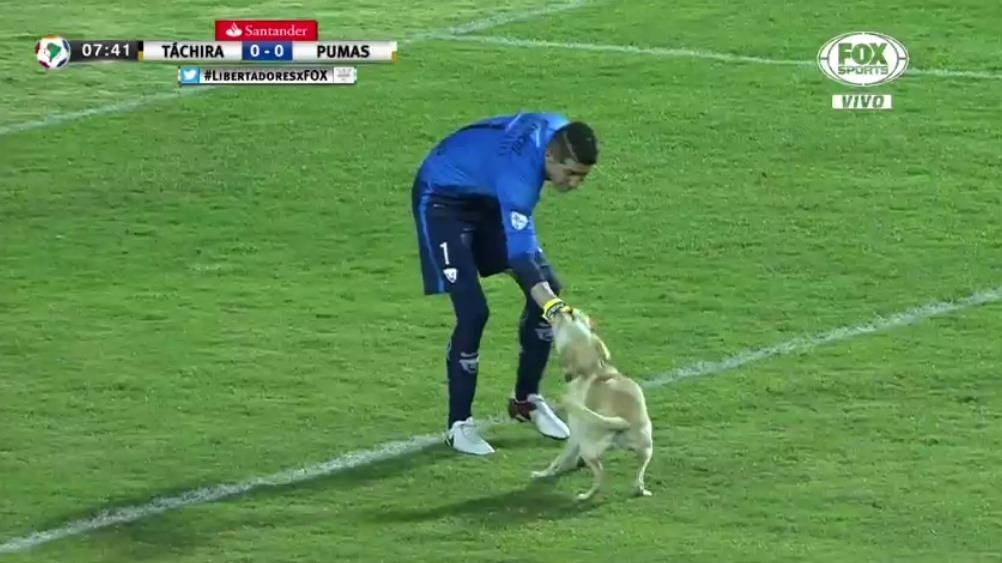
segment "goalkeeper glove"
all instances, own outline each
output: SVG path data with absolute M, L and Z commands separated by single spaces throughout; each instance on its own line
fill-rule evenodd
M 562 312 L 569 312 L 571 309 L 564 301 L 558 298 L 554 298 L 546 302 L 543 307 L 543 318 L 552 324 L 557 315 Z

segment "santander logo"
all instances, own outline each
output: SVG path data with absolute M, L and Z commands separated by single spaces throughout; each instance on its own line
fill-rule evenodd
M 314 20 L 216 20 L 215 25 L 215 41 L 318 41 L 318 22 Z
M 269 36 L 267 37 L 275 36 L 295 38 L 305 38 L 309 33 L 307 29 L 293 26 L 285 29 L 279 28 L 265 28 L 261 29 L 248 25 L 244 29 L 249 37 L 255 38 Z

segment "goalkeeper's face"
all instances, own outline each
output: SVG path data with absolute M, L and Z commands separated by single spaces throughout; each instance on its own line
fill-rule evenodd
M 555 161 L 548 153 L 546 161 L 546 171 L 548 179 L 559 192 L 566 192 L 571 191 L 579 187 L 591 170 L 591 166 L 585 165 L 577 162 L 572 159 L 568 159 L 562 162 Z

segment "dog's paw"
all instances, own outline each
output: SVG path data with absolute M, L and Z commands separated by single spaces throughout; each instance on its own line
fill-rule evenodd
M 652 492 L 644 488 L 640 489 L 639 488 L 636 492 L 637 496 L 644 497 L 650 497 L 652 496 Z
M 544 470 L 545 471 L 532 471 L 530 475 L 531 475 L 531 479 L 535 480 L 544 479 L 552 476 L 552 473 Z
M 595 491 L 587 491 L 576 495 L 576 499 L 579 501 L 586 501 L 593 497 L 595 493 L 593 492 Z

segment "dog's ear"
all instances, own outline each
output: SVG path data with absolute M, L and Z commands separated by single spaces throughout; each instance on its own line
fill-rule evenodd
M 560 356 L 560 362 L 565 376 L 565 380 L 569 382 L 577 377 L 585 375 L 597 368 L 596 362 L 601 362 L 596 356 L 596 352 L 591 348 L 592 344 L 590 339 L 576 339 L 571 344 L 564 348 Z
M 611 361 L 611 354 L 608 348 L 602 339 L 596 335 L 593 334 L 591 340 L 597 354 L 606 362 Z
M 568 371 L 573 363 L 570 360 L 570 350 L 566 350 L 558 356 L 558 360 L 561 367 L 564 372 Z
M 559 358 L 559 361 L 565 373 L 573 373 L 577 371 L 577 366 L 579 354 L 578 347 L 576 346 L 572 345 L 565 348 Z

